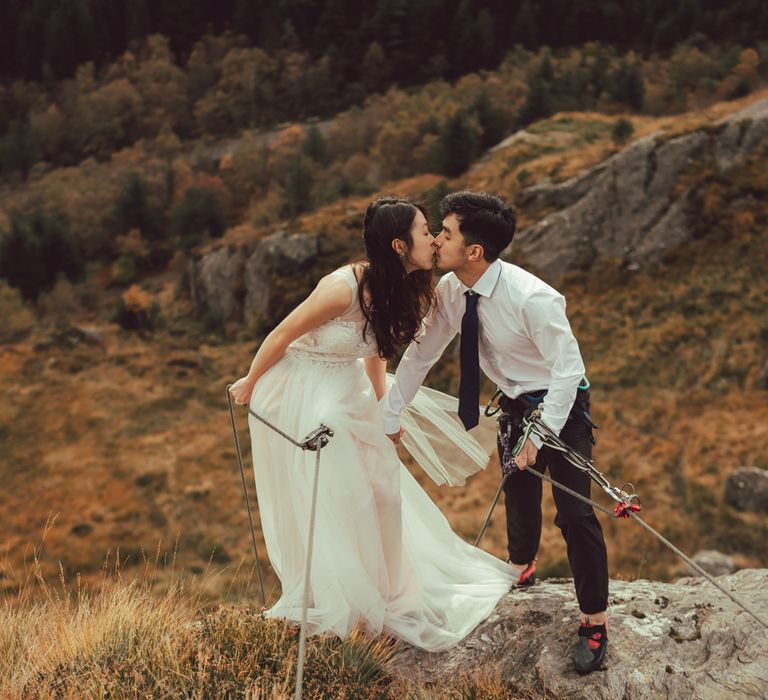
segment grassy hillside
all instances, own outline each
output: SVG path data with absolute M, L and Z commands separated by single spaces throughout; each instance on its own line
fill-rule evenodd
M 111 322 L 122 288 L 114 286 L 112 265 L 91 265 L 84 283 L 61 282 L 39 302 L 36 318 L 6 287 L 0 288 L 0 310 L 6 322 L 0 353 L 0 446 L 4 527 L 0 583 L 11 600 L 30 575 L 30 561 L 37 556 L 41 577 L 97 581 L 107 553 L 119 554 L 124 579 L 144 576 L 147 561 L 156 563 L 150 578 L 158 590 L 168 590 L 174 573 L 162 564 L 175 562 L 176 575 L 184 580 L 208 572 L 199 586 L 202 600 L 254 599 L 251 545 L 226 408 L 225 384 L 244 373 L 258 342 L 252 331 L 231 323 L 213 332 L 196 318 L 185 288 L 185 263 L 182 255 L 163 271 L 146 277 L 137 304 L 158 303 L 161 319 L 155 332 L 128 331 Z M 726 174 L 693 163 L 684 183 L 695 188 L 696 238 L 653 268 L 634 273 L 607 259 L 591 271 L 551 281 L 567 294 L 569 314 L 592 380 L 597 441 L 596 464 L 617 484 L 632 480 L 641 496 L 648 521 L 688 552 L 714 547 L 733 554 L 741 566 L 765 565 L 766 518 L 737 512 L 723 503 L 723 480 L 735 468 L 744 464 L 768 467 L 768 394 L 754 385 L 767 356 L 768 298 L 766 229 L 768 190 L 764 153 L 755 153 L 747 163 Z M 530 131 L 540 140 L 535 148 L 516 141 L 492 152 L 461 178 L 447 183 L 431 174 L 386 184 L 385 191 L 437 194 L 447 188 L 488 186 L 512 197 L 525 183 L 546 176 L 560 178 L 599 161 L 615 147 L 601 115 L 569 113 L 537 124 Z M 631 522 L 605 522 L 612 577 L 668 579 L 682 570 L 677 560 Z M 346 198 L 297 219 L 295 231 L 324 231 L 334 252 L 322 263 L 330 267 L 362 255 L 359 227 L 367 197 Z M 460 489 L 437 488 L 418 477 L 463 537 L 474 537 L 499 480 L 497 462 Z M 566 575 L 565 553 L 548 495 L 539 565 L 545 575 Z M 635 120 L 636 134 L 660 126 L 675 134 L 743 105 L 744 101 L 716 106 L 710 114 L 666 118 L 664 124 Z M 427 381 L 434 386 L 456 392 L 458 369 L 449 352 Z M 502 557 L 505 540 L 501 507 L 484 541 L 485 548 Z M 273 229 L 238 228 L 227 233 L 229 240 L 261 235 Z M 278 595 L 276 578 L 266 573 L 271 599 Z M 239 416 L 243 437 L 248 433 L 243 415 Z

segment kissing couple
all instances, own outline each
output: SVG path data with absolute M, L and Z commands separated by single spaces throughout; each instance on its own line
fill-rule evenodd
M 591 479 L 532 436 L 513 461 L 502 459 L 502 468 L 513 473 L 504 483 L 509 557 L 505 562 L 465 542 L 455 534 L 442 513 L 400 461 L 394 443 L 401 443 L 436 483 L 456 485 L 487 464 L 489 449 L 479 414 L 480 369 L 499 387 L 502 416 L 514 442 L 522 433 L 522 418 L 533 403 L 539 406 L 543 422 L 571 446 L 590 457 L 593 442 L 588 387 L 579 348 L 566 317 L 564 297 L 533 274 L 498 258 L 512 241 L 517 223 L 513 208 L 497 195 L 464 191 L 446 196 L 440 206 L 442 229 L 436 237 L 430 232 L 427 211 L 419 204 L 400 198 L 380 198 L 368 206 L 362 226 L 367 260 L 334 270 L 264 339 L 246 375 L 230 387 L 235 402 L 249 406 L 289 434 L 305 435 L 322 423 L 333 430 L 319 478 L 308 621 L 310 633 L 331 632 L 345 638 L 358 625 L 373 634 L 386 633 L 425 650 L 440 651 L 458 643 L 488 616 L 509 587 L 533 585 L 541 527 L 541 480 L 523 469 L 529 465 L 588 497 Z M 314 456 L 299 450 L 251 416 L 249 422 L 259 507 L 269 559 L 281 583 L 282 595 L 266 616 L 301 621 L 307 541 L 306 525 L 312 498 Z M 581 614 L 573 663 L 580 674 L 601 666 L 607 645 L 607 556 L 602 530 L 591 508 L 564 492 L 555 491 L 556 520 L 566 543 Z M 419 386 L 456 333 L 461 333 L 459 400 Z M 407 345 L 394 377 L 386 374 L 386 362 Z M 433 266 L 447 273 L 433 287 Z

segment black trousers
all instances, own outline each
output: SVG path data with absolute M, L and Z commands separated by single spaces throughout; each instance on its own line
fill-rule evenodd
M 608 587 L 607 553 L 603 533 L 592 507 L 553 486 L 552 490 L 557 512 L 554 522 L 561 531 L 566 544 L 568 560 L 573 574 L 577 598 L 581 612 L 594 615 L 607 609 Z M 526 471 L 515 468 L 504 485 L 509 557 L 512 562 L 521 564 L 533 561 L 539 548 L 542 523 L 541 503 L 542 493 L 542 480 Z M 589 498 L 592 479 L 572 465 L 557 451 L 543 446 L 538 455 L 534 468 L 542 474 L 548 468 L 552 479 Z M 590 392 L 579 390 L 570 415 L 559 436 L 564 442 L 585 456 L 591 457 L 592 445 L 592 427 L 583 417 L 582 411 L 589 413 Z M 499 402 L 502 409 L 512 420 L 511 445 L 515 444 L 522 433 L 520 422 L 529 406 L 522 398 L 512 400 L 504 395 Z

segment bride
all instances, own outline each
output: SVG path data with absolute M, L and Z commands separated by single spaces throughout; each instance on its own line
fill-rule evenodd
M 308 624 L 310 633 L 331 632 L 345 638 L 356 625 L 376 634 L 384 632 L 431 652 L 444 649 L 458 642 L 487 617 L 515 579 L 506 563 L 464 542 L 398 458 L 395 447 L 385 434 L 380 402 L 387 389 L 386 359 L 416 336 L 427 313 L 438 313 L 431 285 L 433 249 L 425 211 L 410 201 L 383 197 L 367 207 L 363 228 L 368 262 L 343 267 L 322 278 L 313 292 L 266 337 L 246 374 L 230 388 L 235 402 L 245 404 L 287 433 L 300 438 L 323 423 L 335 433 L 321 454 Z M 281 583 L 282 596 L 266 615 L 301 621 L 308 526 L 315 455 L 298 449 L 255 419 L 249 416 L 254 468 L 262 526 L 270 561 Z M 463 477 L 485 464 L 487 455 L 444 409 L 456 401 L 436 392 L 424 389 L 413 405 L 403 444 L 438 483 L 463 483 Z M 462 466 L 450 464 L 459 454 Z

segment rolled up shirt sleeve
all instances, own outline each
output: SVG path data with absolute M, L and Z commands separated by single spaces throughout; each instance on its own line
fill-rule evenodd
M 575 399 L 578 387 L 585 374 L 585 369 L 578 344 L 565 313 L 565 299 L 560 295 L 555 296 L 536 292 L 525 303 L 523 312 L 525 324 L 533 342 L 551 369 L 548 391 L 541 405 L 541 419 L 552 431 L 559 435 L 567 420 Z M 541 439 L 531 436 L 537 448 L 541 448 Z
M 400 428 L 400 413 L 412 401 L 428 372 L 441 355 L 456 333 L 442 309 L 443 303 L 439 304 L 425 320 L 419 335 L 407 348 L 396 370 L 395 380 L 383 400 L 382 404 L 386 434 L 396 434 Z

